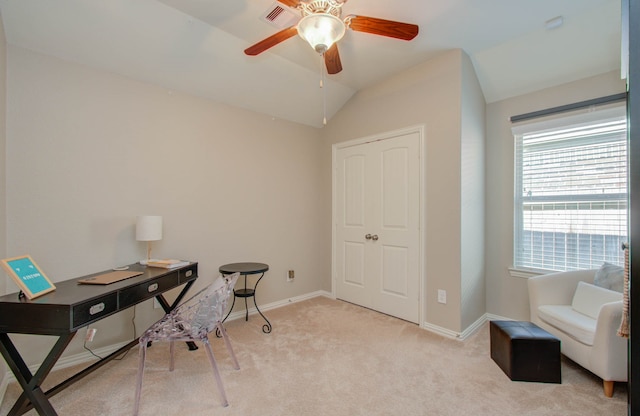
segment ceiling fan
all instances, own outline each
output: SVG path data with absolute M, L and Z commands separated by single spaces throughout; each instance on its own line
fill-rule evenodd
M 350 15 L 342 19 L 342 7 L 347 0 L 313 0 L 309 1 L 297 0 L 278 0 L 278 2 L 292 8 L 298 9 L 302 17 L 297 24 L 280 31 L 245 49 L 245 54 L 255 56 L 276 45 L 298 34 L 304 39 L 319 53 L 323 55 L 328 74 L 336 74 L 343 70 L 336 42 L 344 36 L 347 28 L 357 31 L 404 40 L 411 40 L 417 36 L 419 29 L 417 25 L 364 16 Z

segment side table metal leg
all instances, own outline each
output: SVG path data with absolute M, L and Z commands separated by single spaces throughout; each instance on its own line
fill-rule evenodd
M 244 297 L 245 309 L 245 321 L 248 322 L 248 313 L 247 294 L 247 274 L 244 274 L 244 291 L 242 292 Z
M 260 315 L 266 322 L 267 323 L 262 326 L 262 329 L 263 333 L 271 333 L 272 329 L 272 325 L 269 321 L 260 310 L 258 307 L 256 297 L 257 291 L 257 287 L 260 282 L 264 276 L 264 271 L 257 281 L 254 288 L 254 297 L 253 295 L 254 303 L 256 309 Z
M 266 322 L 267 323 L 262 326 L 262 331 L 265 333 L 271 333 L 272 327 L 269 321 L 268 320 L 262 313 L 259 309 L 256 302 L 255 295 L 254 297 L 254 304 L 258 312 Z

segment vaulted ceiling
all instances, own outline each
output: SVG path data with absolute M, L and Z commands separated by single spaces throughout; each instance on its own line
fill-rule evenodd
M 349 30 L 339 44 L 343 71 L 326 79 L 324 91 L 319 89 L 322 58 L 297 35 L 256 56 L 246 56 L 242 50 L 281 29 L 262 17 L 277 4 L 272 0 L 0 0 L 0 9 L 8 43 L 67 60 L 121 74 L 132 78 L 310 126 L 322 127 L 323 93 L 329 119 L 359 90 L 453 48 L 460 48 L 470 55 L 487 103 L 610 71 L 620 69 L 620 0 L 348 0 L 343 7 L 344 15 L 354 14 L 417 24 L 420 28 L 419 36 L 409 42 Z M 556 28 L 545 28 L 546 21 L 562 16 L 563 25 Z

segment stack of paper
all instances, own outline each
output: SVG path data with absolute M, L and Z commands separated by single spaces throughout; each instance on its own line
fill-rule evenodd
M 187 265 L 190 263 L 187 261 L 172 259 L 163 259 L 161 260 L 150 260 L 146 266 L 163 268 L 170 269 Z

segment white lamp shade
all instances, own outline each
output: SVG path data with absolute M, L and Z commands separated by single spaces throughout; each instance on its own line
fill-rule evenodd
M 162 239 L 162 216 L 138 216 L 136 226 L 136 241 L 156 241 Z
M 333 15 L 324 13 L 317 13 L 308 15 L 302 18 L 299 22 L 297 27 L 299 35 L 304 39 L 319 53 L 324 53 L 336 42 L 344 36 L 346 28 L 342 20 Z

